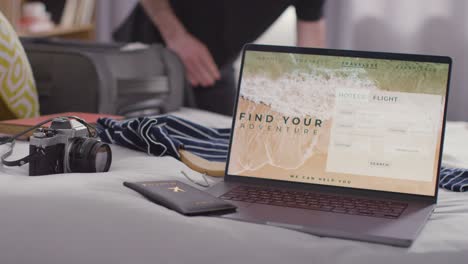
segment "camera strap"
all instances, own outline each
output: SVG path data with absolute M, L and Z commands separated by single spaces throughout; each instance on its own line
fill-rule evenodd
M 29 155 L 21 159 L 13 161 L 9 161 L 5 159 L 2 156 L 2 161 L 3 165 L 10 167 L 18 166 L 22 166 L 28 163 L 29 163 L 30 160 L 32 155 Z
M 28 163 L 33 156 L 37 155 L 37 153 L 34 153 L 32 154 L 17 160 L 11 161 L 5 160 L 12 154 L 15 143 L 15 140 L 9 142 L 10 144 L 9 150 L 1 156 L 1 161 L 3 165 L 11 167 L 18 166 L 22 166 Z
M 36 152 L 17 160 L 11 161 L 6 160 L 13 152 L 13 147 L 14 149 L 16 139 L 24 135 L 29 132 L 34 130 L 49 122 L 55 118 L 51 118 L 44 121 L 28 129 L 27 129 L 20 133 L 11 137 L 0 138 L 0 146 L 6 144 L 10 144 L 9 150 L 1 156 L 1 161 L 3 165 L 11 167 L 18 166 L 22 166 L 30 161 L 32 157 L 40 154 L 40 152 Z M 74 116 L 65 116 L 63 117 L 71 118 L 76 120 L 87 127 L 89 134 L 96 138 L 96 129 L 81 118 Z

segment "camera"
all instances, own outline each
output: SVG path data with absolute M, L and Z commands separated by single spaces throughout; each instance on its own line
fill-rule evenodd
M 53 119 L 49 128 L 40 128 L 36 130 L 30 138 L 29 175 L 34 176 L 63 173 L 78 172 L 107 172 L 110 168 L 112 157 L 111 149 L 108 144 L 103 143 L 96 138 L 91 136 L 91 132 L 88 127 L 82 123 L 75 120 L 63 117 Z

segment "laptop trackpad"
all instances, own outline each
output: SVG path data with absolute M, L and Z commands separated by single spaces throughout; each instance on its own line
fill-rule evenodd
M 241 214 L 245 215 L 252 220 L 256 222 L 263 222 L 270 225 L 283 226 L 283 227 L 290 226 L 290 228 L 297 229 L 301 226 L 327 227 L 340 228 L 348 229 L 349 226 L 354 226 L 354 228 L 360 229 L 359 225 L 357 226 L 354 225 L 357 216 L 355 216 L 325 212 L 321 211 L 275 206 L 259 204 L 253 204 L 247 208 L 238 210 Z M 371 221 L 379 221 L 379 219 L 371 219 Z
M 250 205 L 254 205 L 251 203 L 236 201 L 229 200 L 226 202 L 228 202 L 238 207 L 239 208 L 246 208 L 252 206 Z

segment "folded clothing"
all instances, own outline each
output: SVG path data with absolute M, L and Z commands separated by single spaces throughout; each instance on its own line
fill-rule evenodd
M 463 192 L 468 191 L 468 169 L 460 168 L 450 168 L 442 166 L 440 172 L 439 187 L 449 190 L 459 192 Z
M 109 118 L 101 118 L 97 121 L 99 134 L 100 138 L 105 142 L 118 144 L 129 148 L 146 152 L 151 155 L 160 156 L 168 155 L 180 159 L 179 150 L 182 149 L 187 150 L 198 156 L 210 161 L 214 161 L 225 162 L 227 158 L 231 128 L 218 129 L 206 127 L 178 117 L 170 115 L 162 115 L 160 116 L 135 118 L 121 121 L 114 120 Z M 468 169 L 441 167 L 440 176 L 439 187 L 449 190 L 459 192 L 468 191 Z

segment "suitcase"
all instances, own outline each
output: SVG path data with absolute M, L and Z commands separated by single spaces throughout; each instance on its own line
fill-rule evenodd
M 184 96 L 189 107 L 193 105 L 193 99 L 185 77 L 184 66 L 175 54 L 158 44 L 151 45 L 110 43 L 106 44 L 50 39 L 25 39 L 22 42 L 32 67 L 38 89 L 41 114 L 50 114 L 64 112 L 84 112 L 114 114 L 130 117 L 161 114 L 179 109 L 184 103 Z

